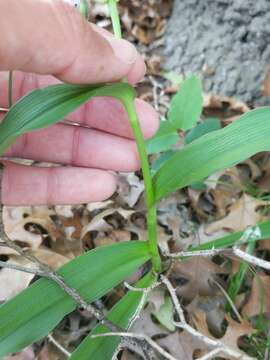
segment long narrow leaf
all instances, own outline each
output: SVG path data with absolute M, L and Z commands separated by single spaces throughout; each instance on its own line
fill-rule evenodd
M 239 120 L 224 128 L 207 134 L 196 140 L 181 150 L 176 152 L 174 156 L 167 161 L 157 173 L 154 178 L 155 195 L 157 201 L 173 192 L 186 186 L 192 183 L 203 179 L 216 171 L 232 166 L 259 152 L 270 150 L 270 107 L 265 107 L 254 110 L 243 115 Z
M 127 98 L 131 100 L 136 96 L 133 88 L 127 84 L 122 83 L 104 86 L 89 86 L 65 84 L 54 85 L 40 89 L 35 90 L 26 95 L 15 104 L 11 108 L 0 125 L 0 155 L 15 141 L 18 136 L 27 132 L 43 128 L 53 124 L 59 121 L 93 97 L 102 96 L 110 96 L 115 97 L 122 101 Z
M 70 360 L 88 360 L 92 359 L 99 360 L 111 360 L 120 342 L 120 338 L 116 337 L 107 337 L 91 338 L 91 335 L 104 333 L 111 331 L 103 325 L 97 325 L 93 331 L 83 341 L 72 355 Z M 129 291 L 111 310 L 108 315 L 108 319 L 117 325 L 124 329 L 128 329 L 142 301 L 147 299 L 143 299 L 144 293 L 135 291 Z M 152 274 L 147 274 L 144 278 L 140 280 L 136 286 L 138 288 L 146 288 L 151 286 L 156 279 Z
M 52 280 L 41 279 L 12 299 L 0 307 L 0 358 L 11 352 L 15 352 L 20 350 L 26 346 L 48 334 L 59 322 L 64 316 L 72 311 L 76 308 L 76 304 L 72 298 L 68 295 L 56 284 Z M 149 259 L 147 242 L 131 241 L 98 248 L 82 255 L 76 258 L 64 266 L 59 270 L 59 274 L 63 276 L 67 284 L 78 291 L 84 299 L 90 303 L 101 297 L 111 289 L 132 274 L 135 270 Z
M 235 245 L 242 236 L 244 233 L 244 231 L 238 231 L 220 238 L 207 242 L 203 244 L 197 245 L 191 247 L 190 250 L 198 251 L 199 250 L 208 250 L 220 248 L 227 248 Z M 265 221 L 267 222 L 260 223 L 256 225 L 261 233 L 260 238 L 261 239 L 269 239 L 270 237 L 270 221 Z

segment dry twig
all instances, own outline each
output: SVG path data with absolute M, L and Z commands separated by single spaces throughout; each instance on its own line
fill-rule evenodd
M 71 353 L 64 348 L 50 333 L 48 336 L 47 335 L 49 341 L 58 349 L 65 355 L 69 358 L 71 355 Z
M 25 267 L 1 261 L 0 263 L 0 267 L 8 268 L 29 273 L 52 280 L 60 286 L 76 303 L 81 308 L 87 311 L 110 330 L 114 332 L 123 332 L 122 328 L 114 324 L 106 318 L 102 311 L 87 303 L 75 289 L 69 286 L 61 276 L 37 258 L 23 249 L 7 237 L 2 224 L 0 224 L 0 240 L 1 246 L 7 246 L 15 251 L 23 257 L 36 265 L 36 269 Z M 136 339 L 134 341 L 126 342 L 125 340 L 125 346 L 143 356 L 145 360 L 155 360 L 154 353 L 146 340 Z M 143 301 L 145 301 L 146 295 L 144 295 L 139 307 L 140 311 L 143 306 Z M 138 310 L 135 315 L 131 320 L 131 324 L 138 318 Z
M 186 331 L 210 347 L 214 348 L 212 354 L 215 349 L 215 355 L 220 354 L 225 354 L 237 359 L 248 360 L 256 360 L 240 351 L 237 351 L 225 345 L 219 340 L 215 340 L 204 335 L 198 331 L 188 324 L 185 318 L 184 312 L 177 297 L 176 292 L 168 278 L 162 275 L 161 276 L 161 280 L 167 288 L 172 300 L 178 316 L 180 321 L 178 322 L 174 322 L 175 326 L 179 327 Z M 210 357 L 204 357 L 203 360 L 210 359 Z
M 109 333 L 104 333 L 100 334 L 92 335 L 92 338 L 103 337 L 115 336 L 119 336 L 123 338 L 131 338 L 145 341 L 146 342 L 156 351 L 165 358 L 169 360 L 177 360 L 176 358 L 171 355 L 167 352 L 154 341 L 148 336 L 146 335 L 129 332 L 111 332 Z

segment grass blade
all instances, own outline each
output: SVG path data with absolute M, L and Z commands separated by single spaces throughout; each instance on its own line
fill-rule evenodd
M 201 250 L 208 250 L 222 248 L 227 248 L 236 245 L 245 232 L 246 231 L 239 231 L 214 240 L 210 241 L 206 243 L 191 247 L 190 250 L 198 251 Z M 266 239 L 270 238 L 270 221 L 265 221 L 265 222 L 257 224 L 256 226 L 259 230 L 261 234 L 259 239 Z
M 156 174 L 154 178 L 155 197 L 157 201 L 175 191 L 202 179 L 217 171 L 234 165 L 259 152 L 270 150 L 270 142 L 267 134 L 270 134 L 270 107 L 265 107 L 254 110 L 243 115 L 241 118 L 225 128 L 211 132 L 201 137 L 185 147 L 181 150 L 177 151 L 173 157 L 168 160 Z
M 86 360 L 90 359 L 101 360 L 111 360 L 120 342 L 119 337 L 109 337 L 91 338 L 91 335 L 109 332 L 109 329 L 102 325 L 97 325 L 93 331 L 83 341 L 72 355 L 70 360 Z M 144 295 L 143 292 L 129 291 L 111 310 L 108 315 L 108 319 L 119 326 L 124 329 L 128 329 L 130 324 L 140 305 Z M 142 288 L 146 288 L 151 286 L 156 279 L 151 273 L 142 278 L 135 287 Z
M 16 352 L 46 335 L 55 327 L 64 316 L 74 310 L 76 307 L 74 300 L 67 295 L 59 286 L 52 281 L 45 279 L 40 279 L 28 288 L 12 299 L 0 307 L 0 358 L 12 352 Z M 82 255 L 60 268 L 58 272 L 65 280 L 69 286 L 76 289 L 84 299 L 90 303 L 94 301 L 102 296 L 133 273 L 139 267 L 149 259 L 147 242 L 131 241 L 98 248 Z
M 215 118 L 207 118 L 209 119 L 205 119 L 202 123 L 200 123 L 190 130 L 185 137 L 185 143 L 188 144 L 194 141 L 204 135 L 210 132 L 217 130 L 221 128 L 221 123 L 219 119 Z
M 62 84 L 54 85 L 32 91 L 17 102 L 11 108 L 0 125 L 0 155 L 15 141 L 17 137 L 27 132 L 44 128 L 61 120 L 70 113 L 78 108 L 84 103 L 93 97 L 102 96 L 110 96 L 115 97 L 122 101 L 127 98 L 132 99 L 136 96 L 134 90 L 129 84 L 120 83 L 105 86 L 95 85 L 96 86 L 84 85 Z

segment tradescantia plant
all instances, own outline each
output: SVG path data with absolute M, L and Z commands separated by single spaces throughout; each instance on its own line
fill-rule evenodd
M 142 135 L 134 104 L 136 93 L 133 87 L 125 82 L 93 86 L 62 84 L 32 91 L 11 107 L 0 126 L 0 153 L 2 153 L 23 133 L 43 128 L 55 123 L 93 97 L 113 97 L 120 101 L 126 110 L 135 138 L 140 158 L 145 187 L 145 201 L 147 212 L 147 221 L 148 237 L 143 241 L 130 241 L 101 247 L 83 254 L 62 267 L 57 272 L 69 286 L 77 290 L 81 297 L 90 304 L 104 295 L 124 280 L 145 263 L 151 262 L 151 270 L 136 284 L 137 288 L 149 288 L 163 272 L 163 264 L 158 245 L 157 228 L 157 204 L 164 197 L 188 185 L 201 181 L 216 171 L 232 166 L 258 152 L 270 150 L 270 142 L 266 134 L 270 134 L 270 108 L 266 107 L 254 110 L 243 115 L 238 120 L 222 129 L 217 121 L 213 119 L 197 125 L 202 109 L 202 90 L 200 81 L 194 76 L 182 82 L 180 89 L 173 99 L 166 120 L 162 121 L 158 133 L 151 139 L 145 142 Z M 47 335 L 61 320 L 64 316 L 76 308 L 76 302 L 51 279 L 40 279 L 18 295 L 0 307 L 0 358 L 12 352 L 16 352 Z M 111 331 L 104 325 L 98 325 L 70 356 L 72 360 L 94 359 L 99 360 L 111 360 L 120 342 L 120 337 L 105 337 L 93 338 L 92 335 Z M 128 329 L 141 306 L 144 294 L 138 291 L 130 291 L 111 309 L 106 318 L 121 329 Z M 191 249 L 192 250 L 230 247 L 243 235 L 239 232 Z M 119 38 L 121 33 L 115 0 L 109 0 L 115 33 Z M 172 148 L 178 139 L 178 130 L 187 131 L 185 146 L 179 150 Z M 261 239 L 270 236 L 270 222 L 258 225 Z M 157 160 L 150 166 L 147 154 L 159 153 Z

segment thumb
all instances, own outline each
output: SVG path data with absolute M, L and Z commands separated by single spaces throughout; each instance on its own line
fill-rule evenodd
M 0 2 L 0 31 L 1 35 L 0 50 L 0 70 L 18 70 L 43 74 L 51 74 L 64 81 L 78 83 L 92 83 L 116 81 L 124 77 L 132 76 L 132 82 L 139 80 L 144 75 L 145 67 L 143 61 L 133 45 L 126 41 L 117 39 L 107 32 L 87 22 L 74 7 L 62 0 L 11 0 Z

